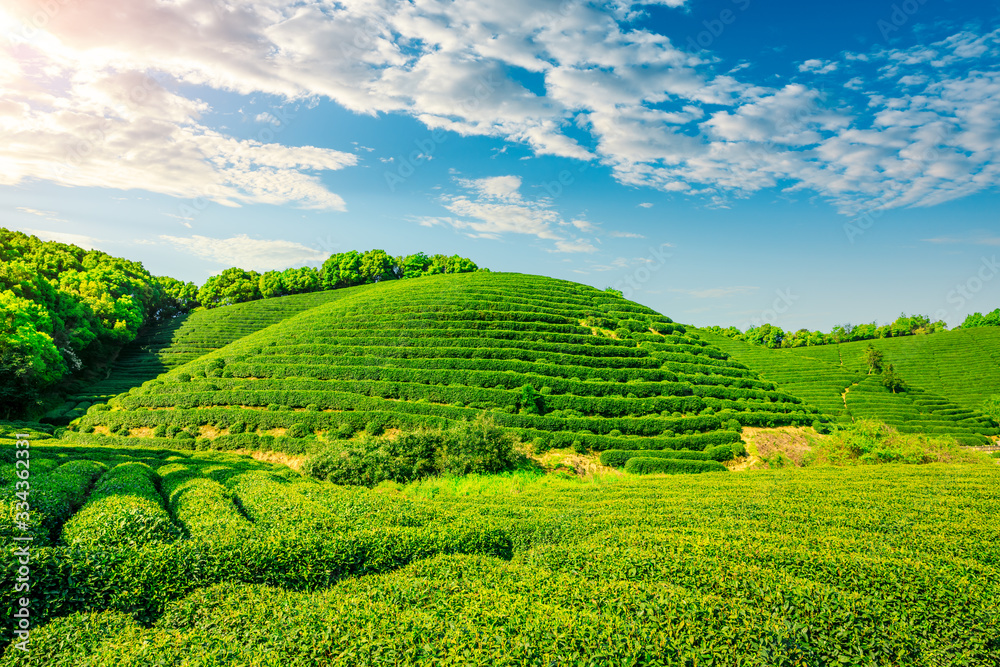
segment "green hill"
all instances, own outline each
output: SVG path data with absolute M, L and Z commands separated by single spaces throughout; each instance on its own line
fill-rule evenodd
M 241 338 L 309 309 L 367 289 L 368 285 L 355 287 L 280 297 L 236 304 L 229 306 L 182 314 L 142 331 L 135 341 L 123 349 L 109 369 L 107 377 L 86 387 L 86 389 L 68 397 L 66 403 L 49 411 L 43 418 L 44 423 L 63 424 L 82 415 L 91 404 L 105 401 L 157 377 L 161 374 L 229 344 Z
M 488 413 L 496 423 L 524 440 L 540 439 L 544 446 L 576 446 L 597 449 L 700 448 L 738 439 L 738 425 L 777 425 L 811 423 L 816 411 L 775 387 L 670 319 L 615 295 L 566 281 L 518 274 L 479 273 L 429 277 L 378 285 L 303 312 L 181 366 L 110 401 L 111 410 L 96 407 L 74 427 L 80 431 L 154 440 L 148 444 L 172 444 L 163 437 L 196 438 L 198 447 L 278 449 L 298 453 L 317 450 L 340 434 L 447 425 Z
M 996 423 L 976 408 L 1000 388 L 1000 331 L 977 329 L 874 341 L 874 346 L 883 351 L 886 363 L 892 363 L 908 385 L 907 391 L 892 393 L 880 383 L 878 377 L 867 375 L 864 352 L 870 341 L 787 349 L 768 349 L 708 332 L 700 332 L 703 338 L 789 392 L 836 420 L 845 421 L 861 417 L 877 418 L 903 431 L 954 435 L 967 444 L 984 444 L 987 437 L 1000 435 Z

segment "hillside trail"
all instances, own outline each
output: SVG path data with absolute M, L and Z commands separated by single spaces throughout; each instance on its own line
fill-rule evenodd
M 851 389 L 853 387 L 857 385 L 857 383 L 852 383 L 851 385 L 847 386 L 844 390 L 841 395 L 844 405 L 845 411 L 847 408 L 847 395 Z

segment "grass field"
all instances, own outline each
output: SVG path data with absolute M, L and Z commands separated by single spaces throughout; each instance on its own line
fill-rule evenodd
M 433 479 L 369 490 L 307 480 L 287 468 L 228 453 L 75 448 L 45 440 L 31 450 L 39 485 L 73 461 L 93 461 L 107 470 L 92 486 L 98 490 L 119 471 L 153 480 L 154 494 L 125 494 L 118 501 L 147 509 L 143 526 L 160 525 L 160 531 L 127 530 L 130 540 L 113 539 L 123 524 L 100 510 L 109 494 L 77 499 L 75 508 L 53 524 L 51 544 L 33 552 L 32 575 L 38 597 L 30 658 L 8 648 L 0 665 L 372 665 L 377 664 L 618 665 L 990 665 L 1000 660 L 995 602 L 1000 596 L 1000 497 L 997 465 L 878 466 L 782 470 L 739 474 L 634 477 L 617 473 L 575 480 L 530 473 Z M 4 606 L 11 612 L 15 566 L 4 567 Z M 10 484 L 0 488 L 9 503 Z

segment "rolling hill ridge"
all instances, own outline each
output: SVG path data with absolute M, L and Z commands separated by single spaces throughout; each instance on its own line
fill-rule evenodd
M 818 412 L 773 385 L 669 318 L 613 294 L 571 282 L 519 274 L 474 273 L 388 283 L 317 306 L 178 367 L 92 410 L 73 428 L 103 436 L 152 439 L 194 437 L 203 448 L 274 448 L 295 452 L 311 451 L 339 434 L 446 425 L 488 413 L 495 423 L 524 440 L 541 439 L 546 446 L 577 446 L 595 449 L 700 448 L 737 439 L 740 425 L 811 424 Z

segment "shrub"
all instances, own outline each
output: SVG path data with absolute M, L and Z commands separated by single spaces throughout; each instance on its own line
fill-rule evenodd
M 727 468 L 717 461 L 707 460 L 675 459 L 644 457 L 630 458 L 625 466 L 625 471 L 634 474 L 682 474 L 712 472 L 726 472 Z
M 698 460 L 707 460 L 711 458 L 707 452 L 683 450 L 608 450 L 601 453 L 600 460 L 602 465 L 620 468 L 625 466 L 628 460 L 635 458 L 664 458 Z
M 177 375 L 177 380 L 184 383 L 191 382 L 193 376 L 189 373 L 185 372 Z
M 287 428 L 286 432 L 286 436 L 293 438 L 303 438 L 310 434 L 305 426 L 301 424 L 293 424 Z
M 831 431 L 829 425 L 824 423 L 819 420 L 815 420 L 812 424 L 812 428 L 819 434 L 829 434 Z
M 440 457 L 441 461 L 440 466 L 441 471 L 455 474 L 484 473 L 495 473 L 512 468 L 515 463 L 514 438 L 508 433 L 485 418 L 481 417 L 473 422 L 462 422 L 447 431 Z

